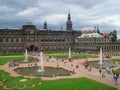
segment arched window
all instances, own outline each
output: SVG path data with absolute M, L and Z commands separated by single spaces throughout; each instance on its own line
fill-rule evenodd
M 5 42 L 6 42 L 6 38 L 4 36 L 2 41 Z
M 9 37 L 8 40 L 8 42 L 11 42 L 11 37 Z
M 13 42 L 16 42 L 16 38 L 13 38 Z
M 18 42 L 21 42 L 22 41 L 21 38 L 18 38 Z

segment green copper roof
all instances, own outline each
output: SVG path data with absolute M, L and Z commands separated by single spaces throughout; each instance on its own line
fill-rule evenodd
M 102 38 L 103 36 L 101 34 L 97 33 L 91 33 L 87 34 L 83 34 L 78 37 L 79 38 L 91 38 L 95 37 Z

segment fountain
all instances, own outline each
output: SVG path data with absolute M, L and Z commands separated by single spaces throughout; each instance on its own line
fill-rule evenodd
M 102 53 L 102 47 L 100 48 L 99 61 L 90 61 L 86 62 L 87 65 L 97 68 L 102 69 L 106 69 L 107 67 L 111 68 L 116 66 L 116 64 L 115 63 L 108 60 L 103 60 Z
M 19 67 L 13 70 L 16 71 L 18 73 L 23 75 L 36 76 L 50 77 L 57 76 L 67 76 L 72 74 L 74 72 L 70 71 L 69 71 L 63 68 L 59 67 L 54 67 L 50 66 L 44 67 L 43 53 L 41 51 L 40 54 L 38 57 L 40 61 L 40 66 L 36 66 L 24 67 Z
M 71 59 L 71 48 L 69 46 L 69 59 Z
M 28 62 L 28 55 L 27 50 L 26 48 L 25 54 L 25 58 L 24 62 Z
M 99 63 L 99 69 L 102 69 L 103 59 L 102 51 L 102 47 L 100 47 L 100 51 L 99 58 L 100 56 L 99 61 L 98 65 Z
M 44 70 L 44 65 L 43 54 L 44 53 L 40 52 L 40 58 L 39 56 L 40 63 L 40 67 L 38 71 L 39 72 L 43 72 Z
M 71 47 L 69 47 L 69 57 L 68 55 L 69 63 L 72 59 L 71 54 Z

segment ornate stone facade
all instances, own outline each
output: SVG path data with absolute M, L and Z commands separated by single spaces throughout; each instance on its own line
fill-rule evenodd
M 70 13 L 68 15 L 68 19 L 66 23 L 66 30 L 64 31 L 60 30 L 54 31 L 56 30 L 49 30 L 47 27 L 47 23 L 45 20 L 43 29 L 37 29 L 35 25 L 34 26 L 31 22 L 27 22 L 21 29 L 0 29 L 0 53 L 22 53 L 25 51 L 26 47 L 29 52 L 32 51 L 68 51 L 69 47 L 72 47 L 72 50 L 81 52 L 82 51 L 84 50 L 89 51 L 95 51 L 99 49 L 100 45 L 105 46 L 104 48 L 103 46 L 104 51 L 120 51 L 120 44 L 116 41 L 115 41 L 116 39 L 115 34 L 116 36 L 116 32 L 110 33 L 111 37 L 107 38 L 107 35 L 104 36 L 104 38 L 79 38 L 79 39 L 77 38 L 83 33 L 82 32 L 73 30 L 72 25 L 72 23 Z M 76 41 L 77 39 L 79 41 Z
M 27 49 L 29 52 L 32 51 L 65 51 L 69 49 L 69 47 L 73 47 L 74 42 L 74 38 L 80 35 L 79 31 L 73 31 L 72 29 L 71 19 L 70 14 L 68 14 L 68 18 L 67 25 L 66 24 L 67 29 L 66 31 L 58 30 L 57 31 L 53 30 L 49 30 L 47 27 L 47 22 L 44 23 L 44 28 L 40 30 L 35 27 L 35 25 L 34 25 L 30 22 L 28 22 L 24 25 L 23 25 L 22 29 L 0 29 L 0 53 L 13 53 L 18 52 L 16 53 L 24 52 L 27 47 Z M 71 23 L 69 23 L 70 21 Z
M 112 52 L 119 52 L 120 50 L 120 42 L 118 41 L 117 40 L 117 32 L 115 31 L 108 33 L 100 33 L 100 31 L 96 29 L 94 30 L 86 31 L 82 31 L 80 36 L 75 39 L 75 43 L 74 50 L 76 50 L 78 52 L 86 52 L 84 51 L 91 52 L 98 52 L 100 48 L 101 46 L 103 50 L 105 52 L 111 53 Z

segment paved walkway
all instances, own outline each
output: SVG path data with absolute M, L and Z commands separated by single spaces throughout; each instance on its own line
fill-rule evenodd
M 56 61 L 57 59 L 55 58 L 53 58 L 49 59 L 49 62 L 47 62 L 43 63 L 46 65 L 44 66 L 50 66 L 57 67 L 57 64 L 59 64 L 59 67 L 65 68 L 65 69 L 73 71 L 71 70 L 75 70 L 75 74 L 74 74 L 70 76 L 65 76 L 49 77 L 41 77 L 42 79 L 47 80 L 51 80 L 63 78 L 72 78 L 85 77 L 101 82 L 111 86 L 115 87 L 119 90 L 120 90 L 120 78 L 118 79 L 118 83 L 119 84 L 115 85 L 115 81 L 113 79 L 113 75 L 111 74 L 106 73 L 104 69 L 103 71 L 105 76 L 103 79 L 101 76 L 98 70 L 99 69 L 92 68 L 91 72 L 90 70 L 89 72 L 87 68 L 86 70 L 83 65 L 83 64 L 85 60 L 86 59 L 75 60 L 72 62 L 68 62 L 68 60 L 64 60 L 64 61 L 63 63 L 61 59 L 58 59 L 59 60 L 57 61 Z M 19 74 L 13 70 L 13 69 L 17 67 L 11 68 L 10 69 L 8 64 L 10 63 L 6 63 L 5 65 L 1 66 L 0 65 L 0 69 L 6 70 L 5 71 L 10 73 L 12 76 L 19 76 Z M 29 65 L 27 64 L 20 64 L 19 67 L 26 67 Z M 27 77 L 34 78 L 34 76 L 24 76 Z M 76 68 L 76 65 L 79 65 L 79 68 Z M 39 66 L 40 64 L 38 61 L 37 65 Z M 88 59 L 91 60 L 98 60 L 96 59 Z M 120 65 L 119 64 L 117 68 L 119 67 L 120 69 Z

